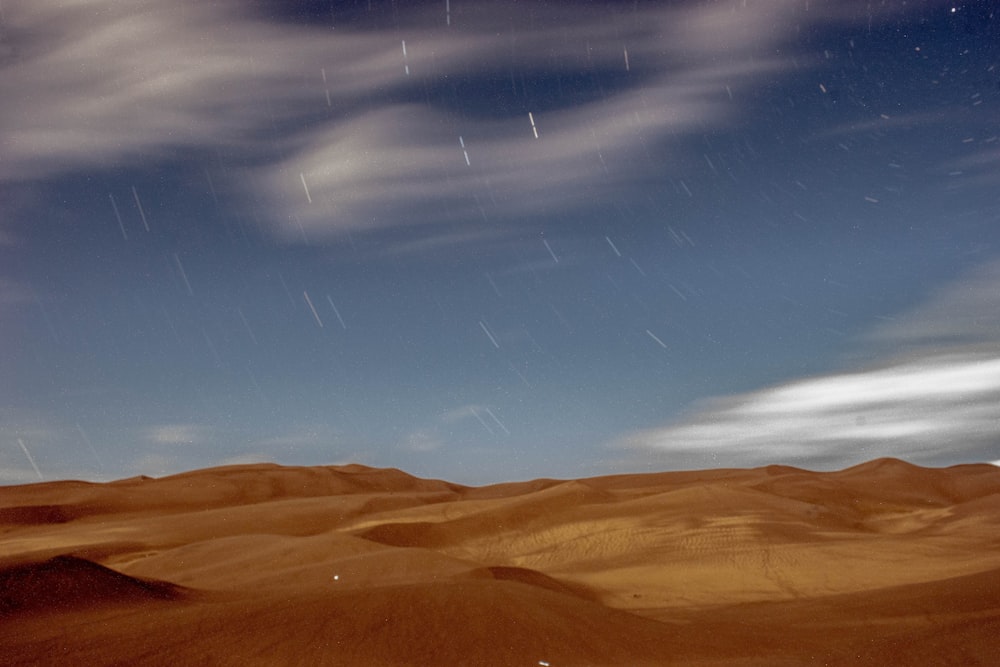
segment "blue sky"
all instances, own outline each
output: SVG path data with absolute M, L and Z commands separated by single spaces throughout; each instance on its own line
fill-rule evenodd
M 3 0 L 0 26 L 0 484 L 74 477 L 97 480 L 251 461 L 314 465 L 355 461 L 468 483 L 665 469 L 782 463 L 829 470 L 887 454 L 930 465 L 1000 459 L 1000 248 L 1000 18 L 988 3 L 749 0 L 710 2 L 200 2 Z

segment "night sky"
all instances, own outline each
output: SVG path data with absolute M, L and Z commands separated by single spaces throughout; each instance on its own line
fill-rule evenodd
M 993 2 L 774 0 L 655 2 L 402 1 L 4 0 L 0 3 L 0 484 L 71 478 L 101 480 L 255 461 L 308 465 L 360 462 L 463 483 L 775 463 L 830 470 L 886 455 L 930 465 L 1000 460 L 1000 12 Z

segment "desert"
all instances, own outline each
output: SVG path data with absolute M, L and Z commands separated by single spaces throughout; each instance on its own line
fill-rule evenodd
M 572 480 L 546 479 L 473 487 L 360 465 L 299 467 L 258 464 L 211 468 L 160 478 L 141 477 L 105 483 L 67 481 L 0 487 L 0 654 L 4 665 L 702 665 L 996 665 L 1000 612 L 1000 468 L 985 463 L 926 469 L 897 459 L 881 459 L 831 473 L 782 466 L 616 475 Z

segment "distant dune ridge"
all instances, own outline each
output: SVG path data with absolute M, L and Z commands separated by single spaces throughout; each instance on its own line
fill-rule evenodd
M 755 665 L 996 665 L 1000 644 L 1000 468 L 988 464 L 932 469 L 881 458 L 840 472 L 818 473 L 785 466 L 619 475 L 576 480 L 545 479 L 473 488 L 365 466 L 291 467 L 263 464 L 206 469 L 158 479 L 136 478 L 109 483 L 59 482 L 0 487 L 0 662 L 6 665 L 281 665 Z

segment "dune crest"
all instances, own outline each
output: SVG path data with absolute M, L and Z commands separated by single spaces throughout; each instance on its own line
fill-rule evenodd
M 474 488 L 361 465 L 305 467 L 258 464 L 193 471 L 160 479 L 136 478 L 104 484 L 60 482 L 0 487 L 0 649 L 9 665 L 35 665 L 58 653 L 66 664 L 186 664 L 196 659 L 222 665 L 325 664 L 653 665 L 868 664 L 901 664 L 954 651 L 969 665 L 990 664 L 992 639 L 1000 628 L 1000 544 L 1000 468 L 981 464 L 929 469 L 895 459 L 881 459 L 835 472 L 819 473 L 787 466 L 615 475 L 578 480 L 544 479 Z

